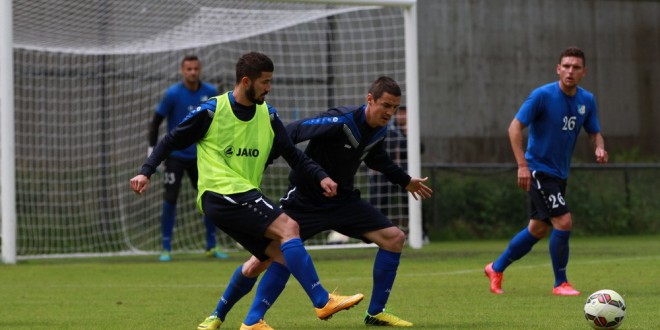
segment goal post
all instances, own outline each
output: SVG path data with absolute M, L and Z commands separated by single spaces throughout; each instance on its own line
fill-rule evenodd
M 0 234 L 3 264 L 16 264 L 16 220 L 15 197 L 15 168 L 14 115 L 13 72 L 12 21 L 12 1 L 2 1 L 0 5 L 0 197 L 1 219 Z
M 13 0 L 13 55 L 14 83 L 9 89 L 15 99 L 15 146 L 4 130 L 0 139 L 1 152 L 15 150 L 15 169 L 2 167 L 1 172 L 11 171 L 15 181 L 15 237 L 14 252 L 4 244 L 11 241 L 5 231 L 5 222 L 13 217 L 5 214 L 9 191 L 3 182 L 2 196 L 3 210 L 2 254 L 12 254 L 20 259 L 66 256 L 157 254 L 160 249 L 160 217 L 162 202 L 162 176 L 154 174 L 149 192 L 139 198 L 131 192 L 128 183 L 145 159 L 147 126 L 167 86 L 180 80 L 178 67 L 182 57 L 193 52 L 201 58 L 203 79 L 224 91 L 234 88 L 234 62 L 243 53 L 254 50 L 268 54 L 275 61 L 274 87 L 268 98 L 285 122 L 316 114 L 332 106 L 364 103 L 370 83 L 380 75 L 389 75 L 401 84 L 408 109 L 408 172 L 420 177 L 416 13 L 416 1 L 291 1 L 201 0 L 193 2 L 183 0 L 155 1 L 111 0 L 99 2 Z M 203 249 L 204 227 L 195 205 L 194 191 L 185 180 L 178 199 L 173 245 L 174 252 L 197 252 Z M 277 160 L 264 176 L 263 191 L 274 200 L 286 192 L 288 168 L 284 160 Z M 415 248 L 421 247 L 421 205 L 411 198 L 408 210 L 409 245 Z M 364 195 L 368 193 L 366 169 L 361 169 L 355 182 Z M 238 248 L 231 238 L 218 231 L 219 244 L 228 249 Z M 326 244 L 323 234 L 307 242 L 309 246 Z M 7 125 L 4 110 L 0 125 Z

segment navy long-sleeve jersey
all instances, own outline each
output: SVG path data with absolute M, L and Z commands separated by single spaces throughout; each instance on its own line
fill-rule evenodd
M 167 156 L 171 151 L 183 149 L 200 140 L 205 136 L 213 120 L 217 103 L 214 98 L 201 105 L 187 116 L 179 125 L 168 133 L 156 146 L 141 168 L 139 173 L 149 177 L 154 173 L 156 168 Z M 275 108 L 268 105 L 274 136 L 273 146 L 268 163 L 272 163 L 274 157 L 281 155 L 294 170 L 301 173 L 305 181 L 309 181 L 311 185 L 315 185 L 317 189 L 321 189 L 319 182 L 328 175 L 322 168 L 308 157 L 292 143 L 283 124 L 280 119 Z M 231 92 L 228 93 L 232 109 L 237 118 L 246 121 L 251 119 L 255 115 L 256 106 L 246 107 L 236 102 Z
M 318 184 L 314 185 L 296 170 L 291 170 L 289 178 L 291 185 L 302 195 L 311 202 L 318 204 L 334 203 L 351 198 L 359 198 L 359 192 L 354 186 L 354 177 L 363 161 L 370 168 L 384 174 L 390 182 L 405 188 L 412 178 L 390 158 L 383 146 L 383 142 L 387 131 L 387 127 L 372 128 L 366 122 L 365 105 L 334 108 L 330 109 L 316 117 L 299 120 L 287 125 L 286 129 L 294 143 L 309 141 L 305 151 L 308 156 L 322 167 L 338 185 L 337 197 L 326 198 L 318 187 Z

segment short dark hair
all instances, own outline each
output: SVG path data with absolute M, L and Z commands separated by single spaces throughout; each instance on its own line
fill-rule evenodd
M 261 76 L 263 72 L 274 72 L 274 65 L 272 61 L 269 57 L 264 54 L 257 52 L 250 52 L 245 54 L 240 57 L 236 64 L 236 85 L 241 81 L 242 77 L 247 77 L 251 80 L 254 80 Z
M 388 93 L 392 95 L 397 97 L 401 96 L 401 90 L 399 86 L 395 80 L 389 77 L 385 76 L 381 76 L 373 82 L 369 92 L 372 96 L 374 100 L 379 99 L 383 94 Z
M 577 47 L 567 47 L 561 54 L 559 59 L 559 63 L 561 63 L 562 59 L 566 57 L 574 57 L 581 58 L 583 62 L 583 66 L 586 66 L 586 61 L 584 52 L 579 48 Z
M 184 63 L 188 61 L 196 61 L 200 62 L 198 56 L 191 54 L 184 56 L 184 57 L 181 62 L 181 67 L 183 67 Z

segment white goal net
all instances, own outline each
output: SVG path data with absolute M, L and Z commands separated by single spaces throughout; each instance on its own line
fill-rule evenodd
M 364 103 L 369 84 L 380 75 L 392 76 L 406 90 L 403 8 L 393 6 L 356 6 L 234 0 L 151 0 L 145 1 L 123 0 L 87 1 L 50 0 L 13 0 L 16 161 L 16 251 L 19 259 L 67 255 L 109 255 L 160 252 L 160 216 L 162 204 L 162 176 L 154 174 L 149 192 L 139 198 L 130 190 L 129 179 L 136 174 L 146 155 L 148 124 L 166 88 L 180 79 L 179 66 L 184 55 L 196 54 L 202 61 L 202 79 L 223 91 L 233 88 L 235 60 L 248 50 L 267 53 L 275 63 L 274 86 L 267 100 L 278 109 L 284 123 L 315 114 L 332 106 Z M 204 246 L 204 226 L 194 204 L 195 194 L 185 178 L 178 201 L 176 222 L 172 244 L 175 252 L 203 251 Z M 276 201 L 286 191 L 288 167 L 279 160 L 264 176 L 264 192 Z M 365 168 L 356 181 L 365 198 L 369 195 Z M 218 242 L 228 250 L 234 248 L 233 240 L 218 231 Z M 324 244 L 324 234 L 306 244 L 313 245 Z M 389 204 L 398 212 L 396 202 Z

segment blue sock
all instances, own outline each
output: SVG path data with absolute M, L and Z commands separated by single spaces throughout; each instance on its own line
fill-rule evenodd
M 326 305 L 329 299 L 328 293 L 321 284 L 313 263 L 310 256 L 304 247 L 302 240 L 299 238 L 294 238 L 282 244 L 280 248 L 283 254 L 288 268 L 301 285 L 309 297 L 316 308 L 321 308 Z
M 176 213 L 176 204 L 173 204 L 165 200 L 163 203 L 161 218 L 162 249 L 169 251 L 173 250 L 172 249 L 171 244 L 172 239 Z
M 555 277 L 555 282 L 554 287 L 559 286 L 562 282 L 567 282 L 566 269 L 569 257 L 569 245 L 570 231 L 565 231 L 554 229 L 549 240 L 549 250 L 552 262 L 553 269 Z
M 250 292 L 256 282 L 257 278 L 248 278 L 242 274 L 242 264 L 235 271 L 225 291 L 219 301 L 213 313 L 215 316 L 216 314 L 221 321 L 224 321 L 226 316 L 236 302 L 240 300 L 245 295 Z
M 257 287 L 257 289 L 255 297 L 245 320 L 243 324 L 252 325 L 265 318 L 265 314 L 271 306 L 276 300 L 284 289 L 291 273 L 285 266 L 277 262 L 273 262 L 265 273 Z
M 383 311 L 388 300 L 396 275 L 400 260 L 401 253 L 397 253 L 379 249 L 374 262 L 373 273 L 373 283 L 372 296 L 368 310 L 369 315 L 375 315 Z
M 510 264 L 526 255 L 539 240 L 530 233 L 527 228 L 525 228 L 517 234 L 514 237 L 510 242 L 507 248 L 493 264 L 493 269 L 497 272 L 503 272 Z
M 205 215 L 203 218 L 206 230 L 206 249 L 207 251 L 212 249 L 216 247 L 216 228 L 213 222 L 209 220 Z

